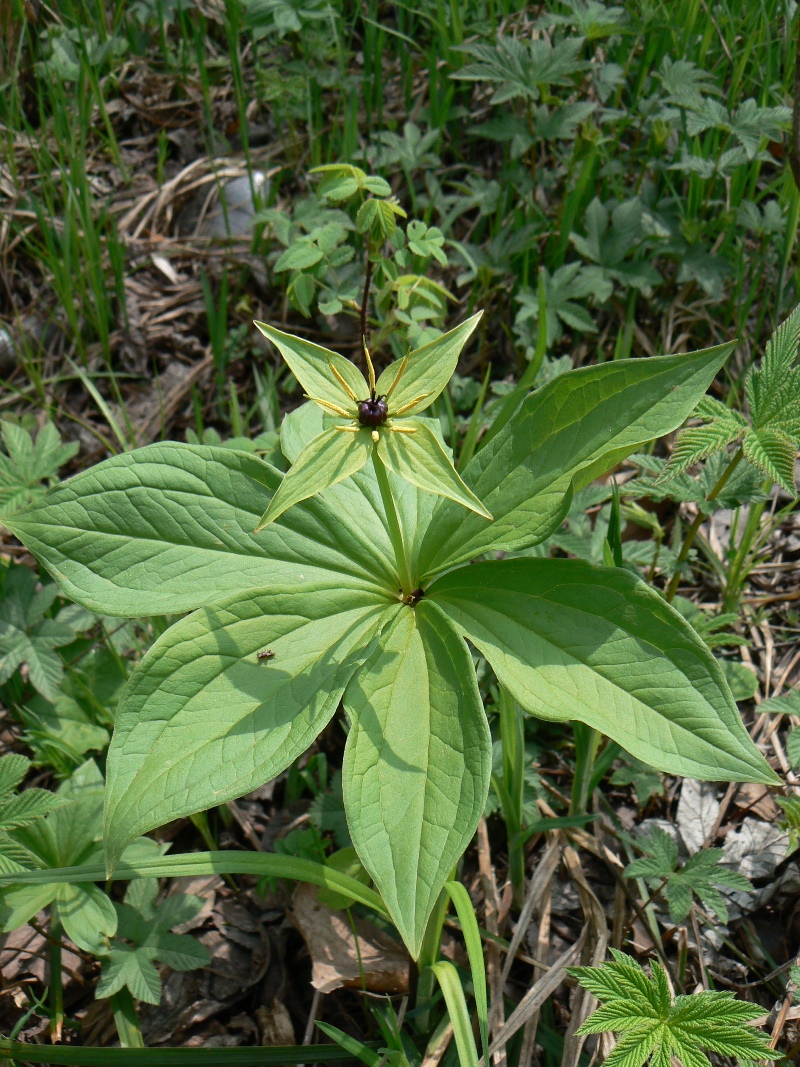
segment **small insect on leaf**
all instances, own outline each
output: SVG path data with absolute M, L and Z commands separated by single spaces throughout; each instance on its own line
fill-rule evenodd
M 265 661 L 274 658 L 275 654 L 271 649 L 266 648 L 258 651 L 257 654 L 257 659 L 260 661 Z

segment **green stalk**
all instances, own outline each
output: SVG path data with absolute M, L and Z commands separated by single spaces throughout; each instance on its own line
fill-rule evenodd
M 525 894 L 525 840 L 522 835 L 522 809 L 524 797 L 524 725 L 522 712 L 510 694 L 501 686 L 499 707 L 500 713 L 500 733 L 502 748 L 504 788 L 503 793 L 503 814 L 507 832 L 509 859 L 509 877 L 512 885 L 515 905 L 521 907 Z
M 58 912 L 58 904 L 53 902 L 49 927 L 49 977 L 51 1010 L 50 1031 L 52 1038 L 56 1041 L 60 1041 L 64 1018 L 63 984 L 62 979 L 62 952 L 61 943 L 63 935 L 63 930 Z
M 407 596 L 411 595 L 414 589 L 407 553 L 399 520 L 386 469 L 374 449 L 373 454 L 373 463 L 387 519 L 387 528 L 394 551 L 398 574 L 403 593 Z
M 698 513 L 686 533 L 680 552 L 676 561 L 676 569 L 666 589 L 665 598 L 670 604 L 673 600 L 679 586 L 681 574 L 681 565 L 688 557 L 698 531 L 703 522 L 707 519 L 709 512 L 704 511 L 703 508 L 698 508 Z M 743 451 L 740 447 L 708 495 L 707 502 L 716 499 L 743 458 Z
M 126 1048 L 144 1048 L 145 1046 L 134 1001 L 130 991 L 127 987 L 123 987 L 120 991 L 112 995 L 110 1002 L 121 1047 Z
M 584 724 L 576 722 L 574 726 L 576 755 L 576 765 L 569 812 L 573 815 L 578 815 L 586 813 L 590 794 L 590 785 L 599 747 L 603 736 L 601 732 Z
M 433 966 L 439 959 L 442 933 L 450 899 L 448 892 L 443 888 L 438 898 L 427 924 L 417 964 L 419 976 L 416 994 L 416 1007 L 418 1011 L 416 1018 L 416 1026 L 419 1033 L 428 1033 L 431 1027 L 429 1004 L 433 996 L 436 984 Z M 455 878 L 455 869 L 450 877 Z
M 761 520 L 766 506 L 766 501 L 751 506 L 743 533 L 735 552 L 729 569 L 725 587 L 723 612 L 737 611 L 738 607 L 742 581 L 742 571 L 759 529 Z M 768 480 L 763 487 L 766 493 L 772 486 L 772 481 Z

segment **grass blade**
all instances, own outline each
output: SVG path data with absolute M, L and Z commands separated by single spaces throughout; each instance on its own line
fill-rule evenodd
M 452 1025 L 461 1067 L 478 1067 L 478 1057 L 463 989 L 456 969 L 452 963 L 441 961 L 432 966 L 443 993 Z
M 445 886 L 455 907 L 462 929 L 471 969 L 476 1007 L 481 1038 L 484 1063 L 489 1064 L 488 1041 L 488 1007 L 485 969 L 480 930 L 469 895 L 464 885 L 458 882 L 450 881 Z

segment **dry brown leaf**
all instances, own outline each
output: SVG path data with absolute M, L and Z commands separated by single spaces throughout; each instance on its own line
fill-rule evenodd
M 332 910 L 319 903 L 316 888 L 310 885 L 299 885 L 293 896 L 290 917 L 306 942 L 312 959 L 312 986 L 324 994 L 341 987 L 362 988 L 362 967 L 364 988 L 372 992 L 401 994 L 408 992 L 409 974 L 409 957 L 402 946 L 369 922 L 358 919 L 353 920 L 359 941 L 357 947 L 350 920 L 345 912 Z
M 282 1002 L 276 999 L 270 1007 L 262 1006 L 256 1009 L 255 1016 L 261 1032 L 261 1046 L 269 1046 L 293 1045 L 297 1043 L 293 1025 L 288 1010 Z

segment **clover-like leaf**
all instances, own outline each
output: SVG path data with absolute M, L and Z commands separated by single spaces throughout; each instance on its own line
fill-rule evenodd
M 659 963 L 651 962 L 652 977 L 648 977 L 632 957 L 612 948 L 613 960 L 598 967 L 571 968 L 570 973 L 602 1003 L 578 1030 L 579 1035 L 615 1031 L 623 1035 L 604 1062 L 610 1067 L 640 1067 L 648 1061 L 654 1067 L 669 1067 L 670 1063 L 679 1062 L 688 1067 L 710 1067 L 710 1061 L 703 1050 L 713 1051 L 719 1056 L 732 1056 L 742 1063 L 773 1058 L 766 1035 L 747 1024 L 764 1012 L 760 1006 L 735 1000 L 733 993 L 726 991 L 708 991 L 672 998 L 666 973 Z

